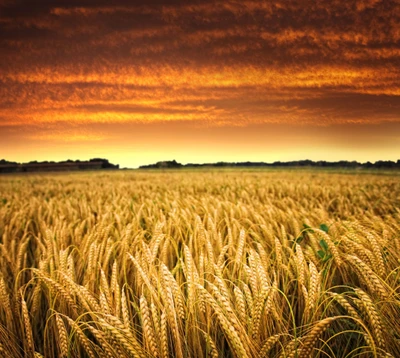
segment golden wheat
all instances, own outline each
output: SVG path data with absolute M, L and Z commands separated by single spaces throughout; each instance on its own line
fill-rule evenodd
M 67 357 L 113 358 L 118 357 L 273 357 L 400 357 L 400 326 L 396 318 L 400 316 L 400 212 L 399 208 L 400 182 L 397 172 L 376 174 L 338 173 L 317 170 L 279 171 L 258 170 L 254 171 L 108 172 L 0 176 L 0 356 L 15 358 L 40 357 L 48 358 Z

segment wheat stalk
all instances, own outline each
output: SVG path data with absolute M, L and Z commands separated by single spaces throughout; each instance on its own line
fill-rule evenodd
M 69 347 L 68 340 L 68 335 L 63 321 L 61 317 L 57 314 L 55 314 L 56 323 L 58 332 L 59 342 L 61 357 L 68 357 L 68 345 Z

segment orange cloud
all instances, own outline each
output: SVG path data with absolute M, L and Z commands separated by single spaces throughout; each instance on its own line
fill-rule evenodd
M 316 127 L 359 124 L 382 124 L 399 122 L 400 100 L 399 44 L 400 40 L 400 5 L 395 0 L 317 1 L 304 6 L 302 2 L 292 0 L 266 1 L 215 1 L 189 2 L 169 1 L 161 5 L 154 0 L 136 2 L 117 0 L 114 7 L 104 0 L 63 2 L 63 7 L 55 0 L 33 3 L 0 0 L 0 125 L 3 129 L 13 127 L 15 131 L 25 126 L 33 125 L 29 138 L 36 141 L 62 138 L 62 133 L 74 143 L 87 140 L 94 143 L 106 140 L 104 133 L 94 129 L 108 125 L 122 126 L 135 125 L 187 125 L 191 128 L 250 127 L 255 125 L 274 124 Z M 67 131 L 68 124 L 74 126 L 74 130 Z M 92 126 L 91 131 L 85 132 L 86 125 Z
M 72 66 L 68 68 L 43 68 L 28 72 L 11 73 L 0 75 L 0 80 L 6 83 L 10 81 L 25 84 L 98 84 L 149 87 L 161 87 L 193 89 L 200 88 L 212 88 L 265 87 L 278 89 L 287 88 L 309 88 L 320 89 L 326 87 L 344 87 L 356 93 L 362 93 L 379 85 L 382 94 L 397 95 L 399 90 L 397 79 L 393 77 L 393 69 L 387 66 L 383 68 L 360 68 L 356 70 L 350 67 L 326 66 L 315 66 L 305 69 L 300 66 L 296 67 L 279 69 L 275 68 L 265 68 L 253 66 L 205 67 L 196 69 L 188 68 L 179 68 L 170 66 L 158 67 L 139 67 L 135 68 L 127 67 L 123 68 L 111 65 L 107 67 L 97 66 L 95 71 L 83 66 Z M 375 77 L 379 72 L 379 78 Z

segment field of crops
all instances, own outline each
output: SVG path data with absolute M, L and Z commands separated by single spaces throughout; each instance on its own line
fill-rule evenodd
M 319 171 L 235 171 L 105 172 L 23 175 L 5 175 L 0 177 L 0 357 L 8 357 L 216 357 L 400 357 L 400 176 L 396 174 L 380 175 L 361 173 L 338 174 Z

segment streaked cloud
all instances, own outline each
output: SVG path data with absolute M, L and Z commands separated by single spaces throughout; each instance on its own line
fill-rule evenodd
M 107 0 L 48 0 L 36 3 L 25 0 L 0 0 L 0 128 L 18 127 L 33 125 L 29 138 L 37 141 L 64 137 L 73 142 L 85 141 L 103 142 L 108 136 L 95 131 L 96 125 L 148 125 L 168 123 L 187 124 L 191 128 L 225 128 L 275 124 L 313 127 L 360 124 L 377 125 L 400 122 L 400 4 L 397 0 L 309 1 L 290 0 L 262 1 L 201 1 L 155 0 L 141 1 L 115 0 L 112 5 Z M 91 127 L 91 133 L 78 134 L 88 123 Z M 73 132 L 65 130 L 68 123 L 75 125 Z M 42 130 L 45 126 L 53 128 L 49 133 Z

